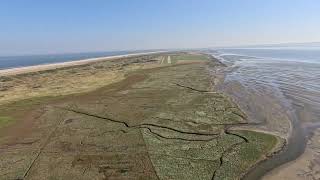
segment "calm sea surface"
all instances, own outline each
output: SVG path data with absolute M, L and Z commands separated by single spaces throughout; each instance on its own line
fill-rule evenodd
M 42 55 L 38 55 L 16 56 L 0 56 L 0 69 L 6 69 L 11 68 L 28 66 L 46 64 L 65 62 L 84 59 L 102 57 L 118 55 L 123 55 L 133 53 L 137 53 L 150 52 L 152 51 L 146 51 L 142 50 L 140 51 L 113 51 L 105 52 L 83 53 L 76 53 L 64 54 Z

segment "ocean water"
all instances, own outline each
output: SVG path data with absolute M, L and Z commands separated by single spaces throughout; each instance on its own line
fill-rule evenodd
M 91 58 L 105 57 L 108 56 L 123 55 L 132 53 L 136 53 L 151 52 L 151 51 L 144 50 L 141 50 L 137 51 L 116 51 L 102 52 L 80 53 L 57 54 L 45 55 L 37 55 L 15 56 L 0 56 L 0 69 L 7 69 L 12 68 L 29 66 L 36 65 L 47 64 L 65 62 L 79 60 Z

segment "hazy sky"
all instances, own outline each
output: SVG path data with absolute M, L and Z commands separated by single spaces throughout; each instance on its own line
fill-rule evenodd
M 177 48 L 190 48 L 237 45 L 278 43 L 289 42 L 309 42 L 320 41 L 320 0 L 315 0 L 3 0 L 0 4 L 0 55 L 23 54 L 37 54 L 73 52 L 104 51 L 134 49 Z

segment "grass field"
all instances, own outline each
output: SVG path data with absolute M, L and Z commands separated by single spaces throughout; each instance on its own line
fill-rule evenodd
M 172 58 L 172 61 L 185 61 L 189 60 L 190 61 L 209 60 L 209 59 L 208 55 L 200 54 L 176 54 L 178 55 L 174 55 L 170 58 Z
M 221 66 L 213 61 L 207 61 L 208 56 L 198 54 L 172 53 L 142 58 L 125 59 L 121 61 L 107 62 L 74 68 L 32 74 L 27 76 L 19 76 L 11 77 L 5 82 L 11 89 L 0 92 L 11 102 L 0 106 L 0 149 L 5 149 L 0 154 L 0 179 L 96 179 L 202 179 L 236 179 L 245 173 L 251 167 L 271 153 L 278 142 L 276 136 L 250 131 L 230 130 L 228 126 L 247 123 L 246 115 L 226 96 L 220 92 L 216 92 L 211 82 L 215 80 L 206 69 Z M 122 78 L 112 82 L 101 75 L 107 75 L 111 71 Z M 22 96 L 29 91 L 33 91 L 32 96 Z M 84 80 L 96 78 L 91 83 Z M 22 80 L 28 83 L 19 84 Z M 66 73 L 72 76 L 65 77 Z M 176 64 L 172 62 L 175 57 Z M 171 61 L 167 62 L 170 55 Z M 14 94 L 18 96 L 8 96 Z
M 249 143 L 243 143 L 240 145 L 235 147 L 232 151 L 227 154 L 223 160 L 223 164 L 220 169 L 217 173 L 217 177 L 224 177 L 231 180 L 236 179 L 244 172 L 259 160 L 264 159 L 266 155 L 268 155 L 277 144 L 279 140 L 275 136 L 267 134 L 250 131 L 235 131 L 234 133 L 242 136 L 247 138 Z M 220 178 L 215 178 L 218 179 Z
M 5 127 L 7 125 L 11 122 L 13 122 L 13 118 L 12 118 L 8 116 L 0 116 L 0 128 Z

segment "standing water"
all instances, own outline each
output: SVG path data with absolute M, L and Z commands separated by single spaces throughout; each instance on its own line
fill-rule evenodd
M 226 75 L 225 82 L 235 81 L 238 82 L 247 89 L 258 94 L 262 95 L 267 92 L 266 89 L 271 89 L 273 94 L 282 101 L 283 105 L 288 111 L 292 112 L 291 117 L 291 130 L 288 134 L 288 140 L 287 145 L 284 150 L 267 160 L 262 162 L 251 170 L 243 179 L 258 179 L 273 169 L 283 164 L 293 160 L 300 156 L 304 151 L 308 135 L 308 131 L 315 130 L 311 127 L 318 127 L 320 122 L 320 48 L 302 48 L 298 49 L 282 48 L 271 48 L 265 49 L 253 48 L 251 49 L 248 48 L 244 49 L 220 49 L 213 55 L 218 57 L 232 70 Z M 309 129 L 304 129 L 304 124 L 308 124 Z M 238 101 L 242 101 L 241 97 Z

